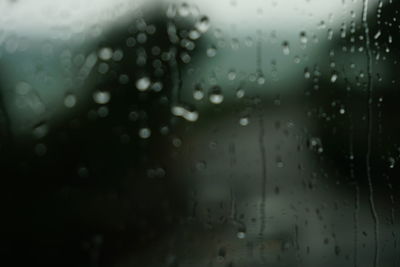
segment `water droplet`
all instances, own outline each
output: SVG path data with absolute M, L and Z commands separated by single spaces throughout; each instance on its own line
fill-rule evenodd
M 201 34 L 196 30 L 193 30 L 189 32 L 189 38 L 193 40 L 195 40 L 199 38 L 200 38 Z
M 160 133 L 163 135 L 165 135 L 169 134 L 170 131 L 168 126 L 162 126 L 160 129 Z
M 300 41 L 303 45 L 307 44 L 308 40 L 306 34 L 307 33 L 303 31 L 301 32 L 300 33 Z
M 105 91 L 97 91 L 93 94 L 93 98 L 94 100 L 97 104 L 106 104 L 110 101 L 110 97 L 111 97 L 109 92 Z
M 79 176 L 82 178 L 88 178 L 89 176 L 89 170 L 85 167 L 79 167 L 77 171 Z
M 394 158 L 393 157 L 389 157 L 388 159 L 389 163 L 389 168 L 394 168 L 395 164 L 396 163 Z
M 257 83 L 260 85 L 263 85 L 265 83 L 265 79 L 263 75 L 261 73 L 257 79 Z
M 128 75 L 124 74 L 121 74 L 119 77 L 119 83 L 122 84 L 128 84 L 129 80 L 130 80 Z
M 109 111 L 108 107 L 104 106 L 102 106 L 98 108 L 97 113 L 100 118 L 104 118 L 108 116 L 109 112 Z
M 212 89 L 212 90 L 209 95 L 209 99 L 211 103 L 216 104 L 221 104 L 223 102 L 224 98 L 221 88 L 218 86 L 214 86 Z
M 113 55 L 113 50 L 111 48 L 107 47 L 104 47 L 100 49 L 98 53 L 98 57 L 102 60 L 106 61 L 111 59 Z
M 197 120 L 199 116 L 198 112 L 193 108 L 185 107 L 182 105 L 176 105 L 171 108 L 171 111 L 173 115 L 182 117 L 188 121 L 192 122 L 197 121 Z
M 284 166 L 284 164 L 281 157 L 279 155 L 276 159 L 276 164 L 278 168 L 283 168 Z
M 228 79 L 232 81 L 232 80 L 236 79 L 236 77 L 237 75 L 235 70 L 230 70 L 228 73 Z
M 67 94 L 64 99 L 64 104 L 67 108 L 71 108 L 75 106 L 77 101 L 76 96 L 72 94 Z
M 163 178 L 164 177 L 166 173 L 164 169 L 160 167 L 159 167 L 155 169 L 155 173 L 156 177 L 161 178 Z
M 184 118 L 188 121 L 192 122 L 197 121 L 197 120 L 199 116 L 198 112 L 194 110 L 191 111 L 187 110 L 186 111 L 183 115 Z
M 322 153 L 323 151 L 322 143 L 320 139 L 316 137 L 312 137 L 307 141 L 308 145 L 309 149 L 310 149 L 317 152 L 318 153 Z
M 338 77 L 339 76 L 335 73 L 333 73 L 330 80 L 331 80 L 332 83 L 336 82 L 336 81 Z
M 381 35 L 381 31 L 379 29 L 378 32 L 374 35 L 374 39 L 378 39 Z
M 247 126 L 249 123 L 249 119 L 246 117 L 242 117 L 241 119 L 240 117 L 239 124 L 242 126 Z
M 143 44 L 147 42 L 147 34 L 142 32 L 138 34 L 136 38 L 137 42 L 141 44 Z
M 309 71 L 308 68 L 305 68 L 304 71 L 304 76 L 307 80 L 308 79 L 312 76 L 311 75 Z
M 203 89 L 200 85 L 196 85 L 196 86 L 193 92 L 193 98 L 196 100 L 202 100 L 204 97 L 204 93 Z
M 166 14 L 167 17 L 170 18 L 174 18 L 176 16 L 177 10 L 176 5 L 172 4 L 170 4 L 167 9 Z
M 203 16 L 196 22 L 195 27 L 200 33 L 204 33 L 208 30 L 210 26 L 210 22 L 208 17 L 207 16 Z
M 180 60 L 181 58 L 182 62 L 186 64 L 190 62 L 191 60 L 191 56 L 186 52 L 182 52 L 180 55 Z
M 152 84 L 151 89 L 156 92 L 160 92 L 162 90 L 163 86 L 164 85 L 160 82 L 156 82 Z
M 195 166 L 198 171 L 202 171 L 206 169 L 207 165 L 205 161 L 200 161 L 196 162 Z
M 150 79 L 147 77 L 143 77 L 139 79 L 138 79 L 136 83 L 136 86 L 139 91 L 146 91 L 150 86 Z
M 333 30 L 332 29 L 328 29 L 328 38 L 327 36 L 328 40 L 332 40 L 333 38 Z
M 289 43 L 288 41 L 284 41 L 282 44 L 283 52 L 284 55 L 289 55 L 290 53 Z
M 128 38 L 127 38 L 126 42 L 126 46 L 129 47 L 134 47 L 136 44 L 136 39 L 134 37 L 130 37 Z
M 225 261 L 225 260 L 224 256 L 219 255 L 219 257 L 218 255 L 216 261 L 217 259 L 217 262 L 221 263 Z
M 28 94 L 31 89 L 31 85 L 25 82 L 19 82 L 18 84 L 17 82 L 16 89 L 16 93 L 19 95 L 24 95 Z
M 245 91 L 244 90 L 239 88 L 240 89 L 237 89 L 236 93 L 236 97 L 239 98 L 239 99 L 244 97 L 245 93 Z
M 140 129 L 139 130 L 139 137 L 143 139 L 146 139 L 150 137 L 151 135 L 151 130 L 148 128 L 142 128 Z
M 182 144 L 182 142 L 180 138 L 176 137 L 174 139 L 173 137 L 172 143 L 174 147 L 180 147 Z
M 211 58 L 215 56 L 217 54 L 217 50 L 216 50 L 215 46 L 211 46 L 213 47 L 209 47 L 206 52 L 207 56 Z
M 119 50 L 114 51 L 112 58 L 115 61 L 120 61 L 122 60 L 124 55 L 122 50 L 118 49 Z
M 109 65 L 106 63 L 103 62 L 99 64 L 98 67 L 98 72 L 101 74 L 105 74 L 107 73 L 109 69 Z
M 188 16 L 190 12 L 189 5 L 187 3 L 183 3 L 179 6 L 178 10 L 178 14 L 183 17 L 184 17 Z
M 176 105 L 172 107 L 171 110 L 172 114 L 176 116 L 183 116 L 183 115 L 185 111 L 184 107 L 179 105 Z
M 240 239 L 244 239 L 246 236 L 245 232 L 240 231 L 238 232 L 237 233 L 237 238 Z
M 38 139 L 42 138 L 46 136 L 49 130 L 49 128 L 47 124 L 43 123 L 41 124 L 40 124 L 35 127 L 34 126 L 33 133 L 34 137 Z

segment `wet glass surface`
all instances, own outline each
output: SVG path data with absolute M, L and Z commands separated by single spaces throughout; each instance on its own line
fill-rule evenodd
M 397 117 L 398 113 L 399 2 L 394 0 L 294 0 L 152 1 L 106 0 L 32 1 L 0 1 L 0 154 L 2 230 L 1 259 L 13 266 L 24 264 L 47 266 L 164 266 L 175 267 L 342 266 L 385 267 L 400 265 L 398 209 L 400 142 Z

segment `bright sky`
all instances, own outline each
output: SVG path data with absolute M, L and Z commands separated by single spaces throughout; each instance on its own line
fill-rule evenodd
M 190 0 L 186 2 L 198 5 L 201 12 L 209 16 L 214 25 L 229 26 L 234 24 L 239 28 L 254 28 L 254 25 L 265 25 L 265 27 L 277 30 L 289 30 L 295 26 L 308 28 L 323 20 L 332 28 L 339 27 L 342 22 L 351 20 L 350 11 L 354 10 L 357 20 L 361 19 L 362 4 L 363 0 Z M 0 30 L 22 34 L 51 34 L 54 30 L 61 29 L 65 31 L 78 32 L 94 25 L 101 25 L 117 19 L 131 12 L 144 3 L 163 1 L 167 0 L 51 0 L 26 0 L 22 1 L 0 0 Z M 377 0 L 369 0 L 370 11 L 375 11 Z M 174 1 L 180 3 L 182 1 Z

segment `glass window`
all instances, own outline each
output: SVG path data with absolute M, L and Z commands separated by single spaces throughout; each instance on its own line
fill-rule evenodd
M 390 0 L 256 0 L 186 1 L 160 0 L 34 1 L 0 0 L 0 157 L 3 261 L 46 266 L 121 266 L 168 267 L 349 266 L 397 266 L 400 261 L 398 243 L 399 175 L 400 143 L 397 108 L 400 95 L 398 88 L 399 28 L 399 2 Z

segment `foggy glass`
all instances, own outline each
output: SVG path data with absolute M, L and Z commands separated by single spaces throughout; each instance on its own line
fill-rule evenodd
M 88 1 L 68 0 L 2 0 L 0 6 L 0 101 L 1 247 L 1 259 L 15 267 L 24 264 L 43 266 L 120 266 L 178 267 L 339 266 L 385 267 L 400 265 L 399 232 L 399 180 L 400 139 L 397 119 L 400 93 L 398 87 L 399 31 L 399 1 L 391 0 L 195 0 L 185 1 L 163 0 L 92 0 Z

